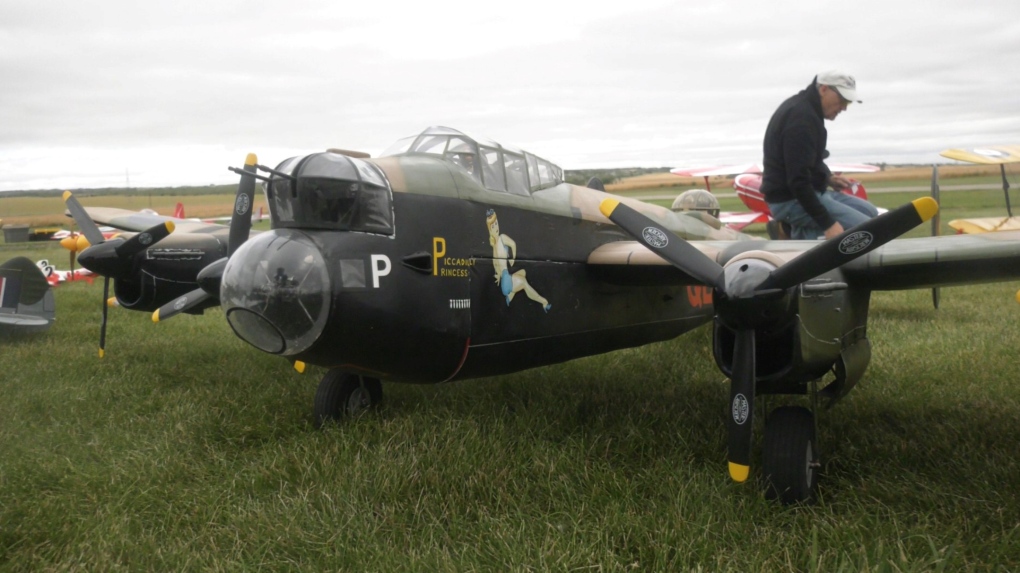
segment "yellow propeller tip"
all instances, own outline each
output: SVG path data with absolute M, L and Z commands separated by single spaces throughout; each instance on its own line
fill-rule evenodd
M 63 194 L 62 196 L 62 200 L 66 202 L 67 200 L 72 194 L 71 192 L 66 190 Z
M 100 359 L 104 358 L 105 354 L 105 353 L 104 349 L 100 348 L 99 351 L 99 357 Z
M 742 483 L 748 479 L 750 467 L 745 465 L 738 464 L 733 462 L 728 462 L 730 478 L 737 482 Z
M 615 199 L 604 199 L 600 204 L 600 210 L 604 216 L 608 218 L 615 209 L 619 204 L 619 201 Z
M 172 233 L 174 231 L 175 227 L 174 223 L 171 221 L 166 221 L 165 224 L 166 227 L 168 232 Z
M 1018 303 L 1020 303 L 1020 290 L 1018 290 L 1015 298 Z
M 154 323 L 158 323 L 160 319 L 159 316 L 159 309 L 155 310 L 152 315 L 152 320 Z
M 245 160 L 245 165 L 253 166 L 257 164 L 257 158 L 256 154 L 252 153 L 248 153 Z
M 119 304 L 116 297 L 111 297 L 107 299 L 106 303 L 108 307 L 115 307 L 119 306 Z
M 923 221 L 929 221 L 939 210 L 938 204 L 932 197 L 922 197 L 912 201 L 913 206 L 922 220 Z
M 304 373 L 306 366 L 306 364 L 302 361 L 295 361 L 293 365 L 294 369 L 299 373 Z

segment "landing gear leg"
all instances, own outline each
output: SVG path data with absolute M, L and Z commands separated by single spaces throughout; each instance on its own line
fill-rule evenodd
M 320 427 L 330 421 L 340 421 L 346 418 L 354 417 L 377 405 L 382 399 L 382 389 L 381 382 L 377 379 L 346 373 L 336 370 L 330 370 L 323 378 L 320 383 L 314 400 L 314 414 L 316 426 Z
M 767 499 L 779 499 L 784 504 L 806 503 L 811 505 L 816 499 L 819 462 L 816 441 L 814 414 L 805 407 L 786 406 L 775 409 L 767 420 L 765 426 L 763 449 L 763 469 Z

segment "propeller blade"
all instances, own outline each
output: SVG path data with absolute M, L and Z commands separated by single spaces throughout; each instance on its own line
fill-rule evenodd
M 124 259 L 128 259 L 145 249 L 151 246 L 169 235 L 175 228 L 174 223 L 170 221 L 166 221 L 137 234 L 120 244 L 114 249 L 118 257 Z
M 105 238 L 98 227 L 85 211 L 82 206 L 70 191 L 65 191 L 63 195 L 63 199 L 75 222 L 91 245 L 97 245 L 104 242 Z
M 812 248 L 774 271 L 758 286 L 757 290 L 788 289 L 849 262 L 881 246 L 933 217 L 938 210 L 938 203 L 930 197 L 922 197 L 900 207 L 882 214 Z
M 254 153 L 249 153 L 246 158 L 238 188 L 231 220 L 228 241 L 228 257 L 236 251 L 249 237 L 251 225 L 251 216 L 254 199 L 254 192 L 256 179 L 254 175 L 256 171 L 257 158 Z
M 728 460 L 729 474 L 734 481 L 743 482 L 749 477 L 753 428 L 754 399 L 756 374 L 755 335 L 754 329 L 741 329 L 736 332 L 731 378 L 730 407 L 730 416 L 727 423 L 728 429 Z
M 700 282 L 720 290 L 724 289 L 723 267 L 699 251 L 689 243 L 661 226 L 653 220 L 615 199 L 604 199 L 599 206 L 604 215 L 661 257 Z
M 102 317 L 100 337 L 99 348 L 99 358 L 103 358 L 105 355 L 105 345 L 109 303 L 108 299 L 109 295 L 109 285 L 110 281 L 109 277 L 104 277 L 103 303 L 102 310 Z
M 179 297 L 157 309 L 152 316 L 153 322 L 157 323 L 163 320 L 166 320 L 176 315 L 189 310 L 201 304 L 210 298 L 210 294 L 201 289 L 197 289 Z

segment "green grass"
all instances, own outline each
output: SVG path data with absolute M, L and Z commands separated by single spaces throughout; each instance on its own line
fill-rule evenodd
M 219 310 L 154 325 L 146 314 L 112 310 L 106 359 L 96 357 L 102 283 L 61 285 L 56 292 L 58 322 L 46 334 L 0 341 L 0 448 L 0 570 L 437 571 L 723 571 L 1014 571 L 1020 568 L 1019 391 L 1015 351 L 1020 337 L 1020 306 L 1012 301 L 1020 282 L 943 290 L 942 309 L 934 311 L 927 290 L 874 294 L 869 334 L 875 348 L 870 369 L 856 390 L 820 420 L 824 465 L 819 506 L 786 508 L 766 502 L 755 483 L 733 484 L 726 475 L 724 423 L 728 390 L 712 361 L 707 328 L 661 343 L 501 377 L 435 386 L 386 384 L 383 407 L 355 421 L 319 431 L 312 426 L 311 405 L 321 369 L 299 375 L 284 361 L 256 351 L 233 336 Z M 66 255 L 53 245 L 0 245 L 0 260 L 18 254 L 61 261 Z

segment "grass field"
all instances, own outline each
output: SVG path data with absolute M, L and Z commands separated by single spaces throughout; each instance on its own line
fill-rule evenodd
M 383 407 L 349 423 L 317 431 L 312 425 L 312 401 L 322 369 L 296 374 L 285 361 L 256 351 L 235 337 L 218 310 L 154 325 L 146 314 L 112 310 L 106 359 L 96 357 L 102 285 L 64 284 L 56 290 L 57 323 L 44 335 L 0 341 L 0 448 L 0 570 L 427 571 L 1020 571 L 1020 389 L 1016 351 L 1020 338 L 1020 306 L 1013 301 L 1020 282 L 944 289 L 941 310 L 932 310 L 928 290 L 874 294 L 869 332 L 875 352 L 864 380 L 839 406 L 821 416 L 822 480 L 818 506 L 785 508 L 765 501 L 756 483 L 733 484 L 726 475 L 724 427 L 728 388 L 712 362 L 709 330 L 701 329 L 674 340 L 511 375 L 437 386 L 386 385 Z M 1002 209 L 1001 193 L 946 193 L 945 210 Z M 64 261 L 67 253 L 50 244 L 0 244 L 0 261 L 18 255 Z M 916 194 L 878 194 L 876 203 L 893 207 Z

